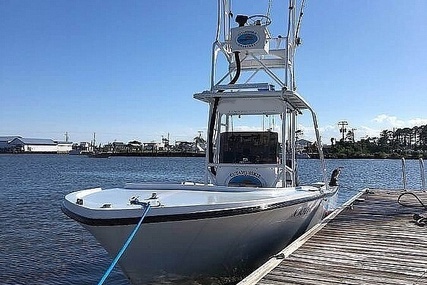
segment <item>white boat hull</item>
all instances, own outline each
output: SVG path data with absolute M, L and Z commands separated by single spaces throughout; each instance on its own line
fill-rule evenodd
M 216 284 L 215 280 L 222 283 L 240 280 L 268 258 L 276 253 L 311 226 L 319 222 L 325 213 L 325 199 L 321 198 L 297 204 L 245 214 L 239 214 L 221 217 L 194 219 L 187 219 L 180 221 L 150 222 L 143 224 L 120 260 L 119 265 L 132 284 L 159 284 L 159 279 L 165 282 L 182 283 L 196 280 L 204 284 Z M 108 252 L 113 257 L 118 253 L 136 224 L 126 225 L 100 226 L 84 225 Z

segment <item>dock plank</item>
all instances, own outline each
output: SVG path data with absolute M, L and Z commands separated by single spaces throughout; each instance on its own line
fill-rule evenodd
M 398 197 L 403 192 L 377 189 L 365 189 L 346 203 L 318 226 L 298 239 L 241 282 L 240 285 L 255 284 L 267 284 L 271 285 L 286 284 L 297 284 L 301 285 L 316 284 L 347 284 L 351 285 L 370 284 L 390 284 L 394 285 L 409 284 L 427 284 L 427 228 L 416 224 L 413 218 L 414 214 L 427 215 L 427 209 L 423 208 L 413 195 L 404 195 L 398 204 Z M 427 201 L 427 192 L 416 191 L 416 195 L 423 201 Z

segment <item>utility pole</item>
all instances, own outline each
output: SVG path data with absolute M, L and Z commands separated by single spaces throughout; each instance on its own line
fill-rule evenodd
M 96 134 L 94 131 L 93 136 L 93 140 L 92 151 L 95 151 L 96 145 Z
M 346 121 L 340 121 L 339 120 L 338 125 L 340 128 L 340 133 L 342 133 L 342 137 L 341 141 L 343 141 L 344 143 L 345 138 L 346 130 L 347 132 L 346 126 L 348 126 L 348 122 Z

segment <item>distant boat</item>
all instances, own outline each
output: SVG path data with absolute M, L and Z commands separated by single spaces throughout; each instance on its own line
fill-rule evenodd
M 72 155 L 88 155 L 92 154 L 92 152 L 85 150 L 77 149 L 73 149 L 67 154 Z
M 78 149 L 73 149 L 67 154 L 72 155 L 81 155 L 82 153 L 82 151 Z
M 111 154 L 110 152 L 95 152 L 87 154 L 88 157 L 93 158 L 108 158 L 112 155 Z
M 300 152 L 296 153 L 296 158 L 299 159 L 309 159 L 310 157 L 311 156 L 307 153 Z
M 338 190 L 337 178 L 340 170 L 334 171 L 333 177 L 328 182 L 316 116 L 307 102 L 297 93 L 294 78 L 294 54 L 300 40 L 298 35 L 300 19 L 296 17 L 296 0 L 290 0 L 289 7 L 294 7 L 279 14 L 289 16 L 288 30 L 274 38 L 268 28 L 271 22 L 270 15 L 236 16 L 237 26 L 231 28 L 231 4 L 229 0 L 219 0 L 217 34 L 213 47 L 211 85 L 209 90 L 195 94 L 194 98 L 209 104 L 207 131 L 207 144 L 204 182 L 185 182 L 181 184 L 135 183 L 126 184 L 123 188 L 104 189 L 98 188 L 76 191 L 65 196 L 62 207 L 64 213 L 84 226 L 112 256 L 120 257 L 115 259 L 132 284 L 165 284 L 178 283 L 195 284 L 228 283 L 237 281 L 317 223 L 323 218 Z M 323 181 L 298 185 L 296 136 L 297 116 L 304 113 L 311 114 L 318 147 L 320 167 L 312 170 L 322 169 Z M 261 79 L 268 82 L 256 83 L 258 73 L 263 73 Z M 231 81 L 226 85 L 223 81 L 231 77 Z

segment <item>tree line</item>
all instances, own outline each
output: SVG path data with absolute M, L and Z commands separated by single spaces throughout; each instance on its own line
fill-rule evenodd
M 330 146 L 325 147 L 325 153 L 327 157 L 334 158 L 399 158 L 403 157 L 408 158 L 427 158 L 427 125 L 422 126 L 415 126 L 411 128 L 406 127 L 392 130 L 383 130 L 378 137 L 370 137 L 364 138 L 359 141 L 354 141 L 354 130 L 348 131 L 344 137 L 338 141 L 332 137 Z

